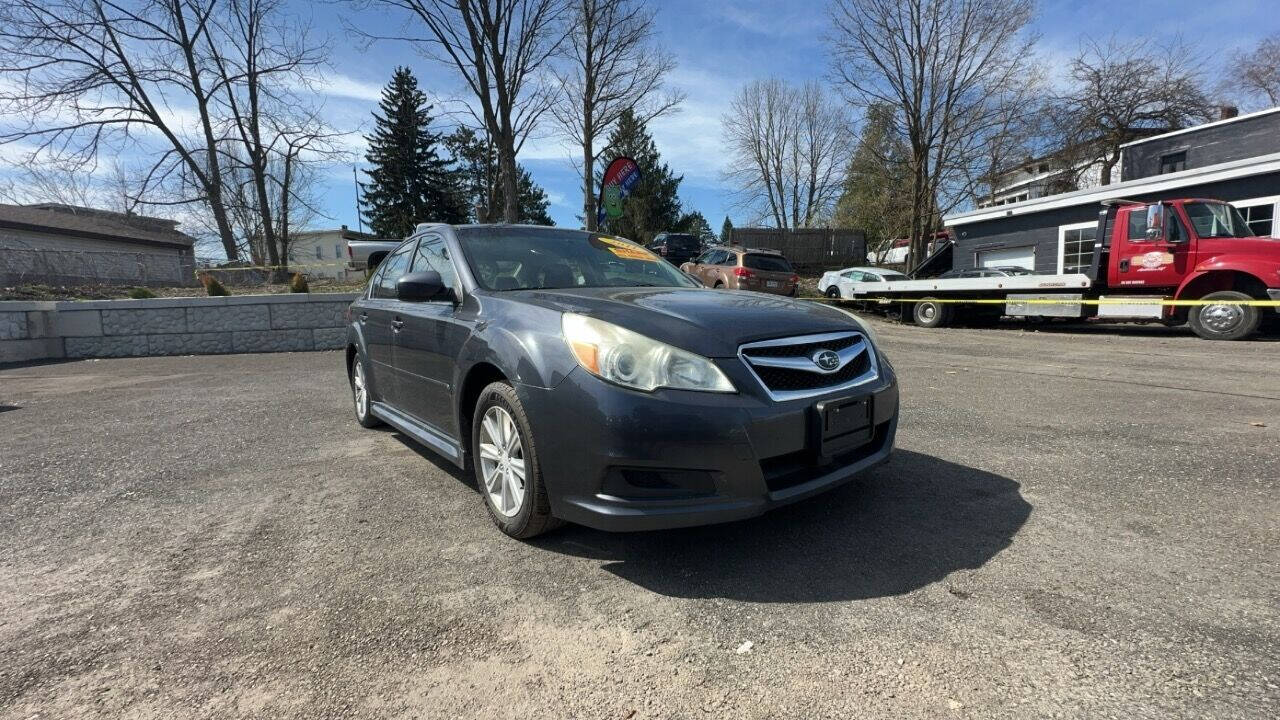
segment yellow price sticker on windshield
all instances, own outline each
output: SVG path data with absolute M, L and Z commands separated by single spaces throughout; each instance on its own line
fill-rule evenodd
M 643 248 L 630 243 L 598 235 L 597 239 L 608 246 L 608 249 L 616 256 L 624 259 L 645 261 L 650 262 L 657 262 L 661 260 L 658 256 Z

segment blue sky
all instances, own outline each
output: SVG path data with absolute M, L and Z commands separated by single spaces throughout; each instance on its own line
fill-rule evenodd
M 712 0 L 651 0 L 656 5 L 659 41 L 676 55 L 679 65 L 669 81 L 688 95 L 679 112 L 654 122 L 650 129 L 664 158 L 676 173 L 685 176 L 680 195 L 687 209 L 701 210 L 716 231 L 727 214 L 739 225 L 748 217 L 732 206 L 732 189 L 722 181 L 720 118 L 737 89 L 752 79 L 774 75 L 796 82 L 827 78 L 829 63 L 821 38 L 827 27 L 826 0 L 719 2 Z M 1052 68 L 1061 71 L 1087 35 L 1103 39 L 1112 32 L 1121 38 L 1148 35 L 1158 42 L 1173 42 L 1176 35 L 1198 43 L 1208 76 L 1216 78 L 1222 59 L 1233 49 L 1252 47 L 1262 37 L 1280 32 L 1275 0 L 1217 0 L 1211 3 L 1187 0 L 1052 0 L 1041 3 L 1033 29 L 1042 35 L 1039 50 Z M 361 133 L 369 131 L 379 91 L 397 65 L 409 65 L 419 77 L 424 89 L 445 108 L 451 98 L 465 98 L 465 92 L 451 68 L 422 56 L 409 43 L 385 41 L 368 46 L 348 30 L 350 26 L 391 33 L 415 32 L 413 24 L 390 11 L 375 8 L 356 13 L 346 3 L 315 3 L 293 0 L 292 10 L 314 26 L 316 37 L 326 38 L 332 53 L 332 66 L 315 86 L 326 117 L 335 128 L 351 132 L 347 145 L 364 160 Z M 530 140 L 520 158 L 552 200 L 550 212 L 558 224 L 577 227 L 581 204 L 579 182 L 572 158 L 578 153 L 556 136 L 549 122 L 544 135 Z M 357 225 L 352 170 L 350 166 L 333 168 L 322 183 L 322 210 L 328 217 L 315 219 L 314 226 Z M 449 131 L 451 119 L 439 115 L 439 130 Z

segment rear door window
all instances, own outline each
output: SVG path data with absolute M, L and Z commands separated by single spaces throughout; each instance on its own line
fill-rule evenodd
M 775 255 L 749 253 L 743 256 L 743 266 L 751 269 L 769 272 L 791 272 L 792 268 L 790 264 L 785 258 Z

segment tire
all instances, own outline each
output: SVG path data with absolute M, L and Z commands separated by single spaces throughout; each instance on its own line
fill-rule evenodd
M 833 285 L 829 287 L 825 293 L 824 293 L 827 298 L 832 299 L 840 299 L 841 295 L 838 287 Z
M 1201 305 L 1192 307 L 1189 313 L 1188 321 L 1191 328 L 1199 337 L 1210 340 L 1241 340 L 1255 333 L 1261 322 L 1261 313 L 1258 307 L 1238 305 Z M 1207 295 L 1200 299 L 1207 301 L 1218 300 L 1254 300 L 1250 295 L 1236 291 L 1219 291 Z
M 717 289 L 724 289 L 725 286 L 723 282 L 717 280 L 712 288 Z
M 938 302 L 933 297 L 926 297 L 914 303 L 912 314 L 914 322 L 919 326 L 927 328 L 941 327 L 950 323 L 952 316 L 952 308 L 948 305 Z
M 369 389 L 368 375 L 365 370 L 365 364 L 358 350 L 352 362 L 349 374 L 349 382 L 351 386 L 354 409 L 357 421 L 363 428 L 372 428 L 384 424 L 370 412 L 371 400 Z
M 494 382 L 483 389 L 479 396 L 473 417 L 471 443 L 473 472 L 484 503 L 493 522 L 504 533 L 516 539 L 528 539 L 560 526 L 564 522 L 552 516 L 529 420 L 513 388 L 504 382 Z M 513 429 L 519 446 L 513 447 L 507 440 Z M 523 480 L 519 476 L 518 467 L 523 469 Z M 482 453 L 482 442 L 489 447 Z

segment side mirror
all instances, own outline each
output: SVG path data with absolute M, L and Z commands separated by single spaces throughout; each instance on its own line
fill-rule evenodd
M 1164 239 L 1165 235 L 1165 206 L 1161 203 L 1153 203 L 1147 207 L 1147 221 L 1146 240 L 1151 241 L 1160 241 Z
M 433 271 L 425 271 L 406 274 L 397 280 L 397 298 L 402 301 L 417 302 L 452 299 L 452 293 L 444 286 L 440 273 Z

